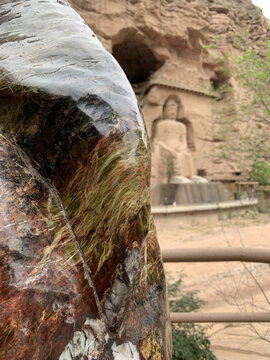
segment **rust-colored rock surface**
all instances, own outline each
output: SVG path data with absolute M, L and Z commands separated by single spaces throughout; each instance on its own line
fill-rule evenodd
M 154 158 L 152 176 L 152 184 L 165 183 L 164 166 L 164 156 L 157 157 L 155 132 L 156 124 L 162 119 L 164 106 L 168 98 L 173 96 L 180 105 L 182 111 L 175 120 L 186 127 L 188 149 L 184 151 L 193 159 L 197 175 L 213 179 L 231 177 L 241 171 L 239 164 L 217 158 L 217 148 L 222 140 L 215 135 L 218 133 L 214 119 L 215 112 L 213 102 L 214 97 L 222 98 L 222 87 L 230 85 L 238 92 L 238 86 L 234 78 L 224 71 L 223 64 L 220 60 L 228 53 L 237 53 L 234 43 L 237 37 L 246 32 L 259 49 L 260 43 L 269 36 L 268 23 L 259 9 L 254 6 L 250 0 L 229 0 L 222 2 L 218 0 L 100 0 L 95 2 L 90 0 L 71 0 L 73 6 L 92 27 L 110 52 L 114 55 L 125 71 L 139 99 L 153 147 Z M 183 157 L 184 153 L 175 157 L 180 176 L 189 173 L 182 170 L 181 161 L 177 162 L 178 157 Z M 172 146 L 167 152 L 167 156 L 174 151 Z M 184 143 L 179 140 L 179 152 Z M 219 104 L 222 108 L 225 104 L 219 100 Z M 187 160 L 184 169 L 191 161 Z M 169 131 L 173 132 L 174 125 Z
M 65 0 L 47 0 L 13 1 L 3 0 L 0 6 L 0 198 L 0 359 L 10 360 L 171 359 L 170 329 L 167 310 L 166 286 L 161 258 L 149 206 L 149 146 L 142 118 L 133 92 L 123 72 L 111 55 L 105 51 L 95 35 Z

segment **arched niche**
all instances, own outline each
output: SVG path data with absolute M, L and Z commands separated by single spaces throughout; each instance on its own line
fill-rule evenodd
M 112 53 L 124 71 L 128 79 L 133 86 L 138 84 L 147 82 L 150 78 L 152 74 L 156 71 L 163 65 L 164 61 L 157 58 L 144 38 L 139 34 L 135 32 L 131 29 L 124 29 L 119 35 L 118 39 L 116 38 L 112 47 Z

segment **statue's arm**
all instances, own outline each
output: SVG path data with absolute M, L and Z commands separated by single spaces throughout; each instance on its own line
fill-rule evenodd
M 178 152 L 188 151 L 187 150 L 188 148 L 186 136 L 186 133 L 181 133 L 179 136 L 179 145 L 176 150 Z
M 161 148 L 166 151 L 169 152 L 172 156 L 177 157 L 177 152 L 179 151 L 175 150 L 174 150 L 166 144 L 164 142 L 160 141 L 158 142 L 160 143 L 158 143 Z

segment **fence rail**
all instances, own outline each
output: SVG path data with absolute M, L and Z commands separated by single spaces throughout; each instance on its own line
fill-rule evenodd
M 270 323 L 270 313 L 264 312 L 244 313 L 246 312 L 240 313 L 208 313 L 198 312 L 194 313 L 190 312 L 184 313 L 171 313 L 170 318 L 172 323 L 259 323 L 257 322 L 264 323 Z
M 211 248 L 207 249 L 203 248 L 198 248 L 194 249 L 190 248 L 182 249 L 176 248 L 178 249 L 166 249 L 162 250 L 162 255 L 163 261 L 168 263 L 177 262 L 231 262 L 235 261 L 244 262 L 265 263 L 270 264 L 270 250 L 266 249 L 258 248 Z
M 167 263 L 184 262 L 235 262 L 233 261 L 246 262 L 263 263 L 270 264 L 270 249 L 254 248 L 211 248 L 207 249 L 203 248 L 189 249 L 178 249 L 162 249 L 162 255 L 163 261 Z M 170 313 L 171 323 L 253 323 L 257 322 L 266 323 L 270 322 L 270 312 L 238 313 L 229 313 L 225 312 L 221 313 L 215 313 L 190 312 L 186 313 Z

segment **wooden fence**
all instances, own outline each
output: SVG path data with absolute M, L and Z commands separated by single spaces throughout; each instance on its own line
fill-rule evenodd
M 162 255 L 164 263 L 185 262 L 233 262 L 237 261 L 242 262 L 250 262 L 270 264 L 270 250 L 259 248 L 211 248 L 207 249 L 203 248 L 191 249 L 168 249 L 162 250 Z M 187 312 L 183 313 L 170 313 L 172 323 L 220 323 L 218 322 L 227 323 L 237 322 L 241 323 L 270 322 L 270 312 L 259 312 L 249 313 L 245 312 L 239 313 L 226 313 L 228 312 L 218 313 Z

